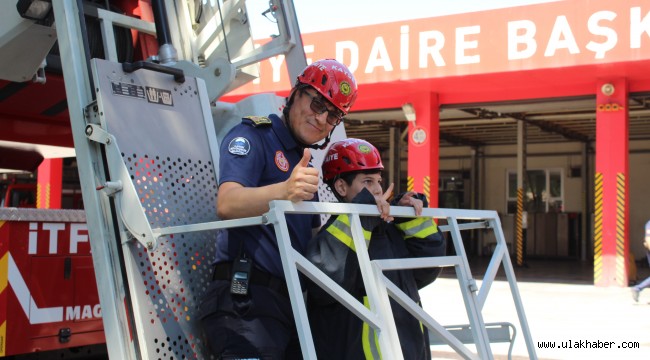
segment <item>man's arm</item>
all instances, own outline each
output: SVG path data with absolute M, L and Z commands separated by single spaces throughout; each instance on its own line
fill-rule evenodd
M 292 171 L 290 177 L 286 181 L 260 187 L 246 187 L 236 182 L 225 182 L 219 186 L 217 201 L 217 208 L 218 216 L 223 220 L 246 217 L 260 216 L 269 210 L 269 202 L 273 200 L 290 200 L 295 202 L 303 200 L 311 200 L 318 189 L 319 171 L 308 166 L 311 156 L 309 149 L 305 149 L 301 160 Z

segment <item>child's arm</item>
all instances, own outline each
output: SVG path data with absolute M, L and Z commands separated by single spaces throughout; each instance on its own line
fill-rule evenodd
M 400 230 L 404 238 L 406 247 L 411 255 L 411 257 L 427 257 L 444 256 L 446 253 L 446 239 L 439 230 L 435 222 L 432 218 L 424 217 L 416 217 L 414 218 L 398 218 L 395 222 L 396 227 Z M 427 207 L 428 203 L 425 196 L 421 194 L 413 192 L 408 192 L 398 195 L 393 201 L 394 204 L 404 206 L 413 206 L 417 215 L 422 214 L 422 208 Z M 439 274 L 441 269 L 427 268 L 414 270 L 414 275 L 419 288 L 423 287 L 435 280 Z
M 305 255 L 305 257 L 324 273 L 346 290 L 352 294 L 358 293 L 358 284 L 362 284 L 358 266 L 349 266 L 349 264 L 356 264 L 356 254 L 353 249 L 354 245 L 348 231 L 349 227 L 349 219 L 347 215 L 339 215 L 337 216 L 332 216 L 313 239 L 309 243 Z M 308 281 L 308 289 L 310 300 L 318 304 L 323 305 L 334 303 L 334 299 L 316 284 Z
M 365 292 L 356 254 L 356 250 L 351 233 L 351 225 L 349 216 L 345 214 L 331 217 L 318 233 L 309 243 L 304 256 L 334 281 L 355 297 L 361 297 Z M 322 306 L 336 301 L 317 285 L 308 281 L 310 300 Z M 362 216 L 360 220 L 366 242 L 370 240 L 372 230 L 381 222 L 377 216 Z M 358 204 L 375 204 L 375 199 L 369 191 L 364 188 L 351 202 Z

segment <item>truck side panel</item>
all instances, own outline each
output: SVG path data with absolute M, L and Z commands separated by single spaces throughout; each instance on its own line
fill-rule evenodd
M 90 251 L 84 211 L 4 208 L 0 210 L 0 235 L 1 267 L 0 319 L 2 323 L 0 330 L 0 356 L 13 355 L 101 343 L 105 341 L 95 278 Z

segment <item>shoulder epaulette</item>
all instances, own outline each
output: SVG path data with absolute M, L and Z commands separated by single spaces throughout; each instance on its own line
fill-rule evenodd
M 272 120 L 267 117 L 263 116 L 248 116 L 243 118 L 243 123 L 248 123 L 253 126 L 256 127 L 268 126 L 272 124 Z

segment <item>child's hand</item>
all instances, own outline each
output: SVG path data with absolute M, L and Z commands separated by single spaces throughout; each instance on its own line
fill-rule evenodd
M 417 193 L 413 191 L 409 191 L 409 192 L 404 193 L 397 205 L 400 206 L 412 206 L 414 209 L 416 217 L 417 216 L 421 215 L 423 207 L 423 201 L 414 197 Z
M 381 219 L 387 222 L 391 222 L 395 219 L 390 215 L 390 204 L 387 200 L 391 197 L 394 185 L 392 182 L 384 194 L 375 197 L 380 215 Z

